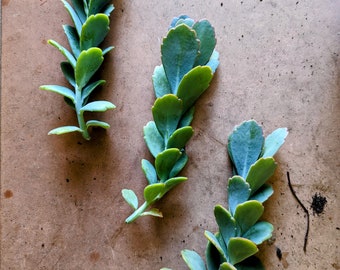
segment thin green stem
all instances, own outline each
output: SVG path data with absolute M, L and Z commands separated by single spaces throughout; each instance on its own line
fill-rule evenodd
M 81 90 L 83 89 L 78 88 L 77 84 L 76 86 L 75 92 L 76 94 L 76 102 L 75 106 L 77 115 L 78 124 L 82 131 L 82 135 L 84 139 L 89 140 L 90 140 L 90 136 L 88 131 L 87 128 L 83 114 L 82 110 L 81 112 L 82 105 L 82 101 Z
M 135 220 L 148 208 L 150 204 L 146 202 L 144 202 L 141 206 L 132 213 L 125 221 L 127 223 L 131 223 Z

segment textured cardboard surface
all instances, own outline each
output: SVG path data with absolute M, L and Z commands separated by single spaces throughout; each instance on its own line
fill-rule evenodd
M 279 167 L 271 181 L 276 192 L 265 205 L 265 219 L 274 224 L 275 232 L 272 240 L 262 245 L 259 254 L 268 269 L 340 269 L 339 246 L 340 224 L 338 206 L 340 165 L 339 161 L 340 115 L 339 80 L 339 0 L 315 1 L 266 1 L 198 1 L 114 1 L 116 8 L 111 17 L 111 30 L 105 43 L 116 47 L 106 58 L 102 78 L 108 81 L 96 97 L 112 101 L 117 106 L 117 110 L 98 114 L 98 118 L 111 123 L 109 131 L 93 130 L 91 142 L 84 142 L 79 135 L 47 136 L 47 132 L 54 127 L 76 123 L 75 116 L 59 95 L 38 90 L 40 84 L 65 84 L 58 64 L 64 57 L 45 42 L 50 38 L 67 45 L 61 26 L 70 20 L 60 1 L 50 0 L 29 1 L 7 0 L 2 2 L 1 164 L 1 269 L 159 269 L 166 266 L 174 269 L 187 269 L 180 256 L 180 251 L 185 248 L 193 249 L 203 255 L 206 241 L 203 235 L 205 229 L 216 231 L 212 208 L 218 203 L 226 205 L 226 184 L 231 172 L 226 150 L 227 137 L 235 125 L 252 118 L 262 123 L 266 134 L 279 127 L 288 127 L 290 133 L 285 145 L 276 156 Z M 199 100 L 193 126 L 196 133 L 186 149 L 190 160 L 182 173 L 190 180 L 172 191 L 158 205 L 164 215 L 163 219 L 145 217 L 130 225 L 123 224 L 130 211 L 120 195 L 122 188 L 133 188 L 141 198 L 146 181 L 140 168 L 140 159 L 150 157 L 143 140 L 142 128 L 152 118 L 150 109 L 154 101 L 151 77 L 154 67 L 160 64 L 160 44 L 173 17 L 185 13 L 195 19 L 208 18 L 215 27 L 217 38 L 217 49 L 220 53 L 220 66 L 207 93 Z M 320 216 L 312 215 L 307 253 L 302 252 L 306 221 L 302 210 L 294 199 L 287 186 L 286 171 L 290 172 L 294 188 L 304 204 L 309 208 L 313 195 L 317 192 L 328 198 L 325 210 Z M 276 255 L 277 246 L 281 249 L 283 257 L 280 261 Z

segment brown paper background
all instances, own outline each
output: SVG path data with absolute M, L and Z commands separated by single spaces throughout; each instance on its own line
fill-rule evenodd
M 75 114 L 58 95 L 37 89 L 43 84 L 66 84 L 59 67 L 63 55 L 45 42 L 50 38 L 67 45 L 61 25 L 71 22 L 60 1 L 50 0 L 2 0 L 1 119 L 1 269 L 157 269 L 169 267 L 175 270 L 187 269 L 179 254 L 183 248 L 193 249 L 203 255 L 206 242 L 204 230 L 216 231 L 216 226 L 213 215 L 213 207 L 218 203 L 226 206 L 226 186 L 231 170 L 226 151 L 227 136 L 236 124 L 252 118 L 262 124 L 266 135 L 278 127 L 288 127 L 290 132 L 285 144 L 275 157 L 279 165 L 274 177 L 270 179 L 276 193 L 265 204 L 265 218 L 276 226 L 272 241 L 261 245 L 259 254 L 268 269 L 340 269 L 339 246 L 340 223 L 338 205 L 340 164 L 339 136 L 340 113 L 339 84 L 339 0 L 238 1 L 215 0 L 167 1 L 114 1 L 116 9 L 111 16 L 111 30 L 104 44 L 116 47 L 106 58 L 101 77 L 108 81 L 94 98 L 112 101 L 118 109 L 93 116 L 111 124 L 109 131 L 93 130 L 91 141 L 86 142 L 79 135 L 47 136 L 49 130 L 58 126 L 76 124 Z M 193 125 L 196 133 L 186 148 L 190 159 L 182 174 L 190 180 L 176 188 L 157 204 L 164 215 L 163 219 L 144 217 L 129 225 L 123 223 L 131 211 L 120 195 L 123 188 L 133 188 L 141 199 L 146 181 L 140 168 L 141 158 L 151 158 L 143 140 L 142 127 L 153 118 L 150 109 L 154 101 L 151 77 L 155 66 L 160 64 L 160 44 L 173 17 L 185 13 L 195 19 L 208 18 L 215 27 L 220 64 L 211 86 L 198 102 Z M 306 222 L 304 213 L 287 187 L 286 171 L 289 171 L 297 194 L 308 208 L 315 193 L 320 192 L 328 201 L 323 215 L 311 215 L 310 232 L 306 254 L 302 251 Z M 282 250 L 283 256 L 281 262 L 276 255 L 276 246 Z

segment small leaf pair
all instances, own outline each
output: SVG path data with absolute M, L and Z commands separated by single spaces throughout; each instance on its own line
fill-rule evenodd
M 220 205 L 215 206 L 214 213 L 216 222 L 219 228 L 218 232 L 214 234 L 208 231 L 204 232 L 208 242 L 205 255 L 207 264 L 195 251 L 186 250 L 182 251 L 182 257 L 190 269 L 201 270 L 236 270 L 254 269 L 259 270 L 265 269 L 260 260 L 253 256 L 258 252 L 257 246 L 271 237 L 273 229 L 272 224 L 264 221 L 259 221 L 263 213 L 264 209 L 262 203 L 268 199 L 273 193 L 273 188 L 265 182 L 274 174 L 276 166 L 273 156 L 283 144 L 288 133 L 286 128 L 280 128 L 276 130 L 264 139 L 262 129 L 254 120 L 247 121 L 236 127 L 228 139 L 228 152 L 233 164 L 235 175 L 229 179 L 227 188 L 228 196 L 228 210 Z
M 144 203 L 138 207 L 138 200 L 136 194 L 131 190 L 124 189 L 121 194 L 134 211 L 126 220 L 128 224 L 141 216 L 149 215 L 161 217 L 161 213 L 158 209 L 152 208 L 148 210 L 151 205 L 160 199 L 170 190 L 188 179 L 178 175 L 185 166 L 188 160 L 185 150 L 186 145 L 194 133 L 193 128 L 190 126 L 194 116 L 196 101 L 209 86 L 218 65 L 218 54 L 214 49 L 216 42 L 214 30 L 210 23 L 206 20 L 195 22 L 187 16 L 181 16 L 174 19 L 161 47 L 162 59 L 162 65 L 156 67 L 152 77 L 156 100 L 152 108 L 153 121 L 148 122 L 143 130 L 146 144 L 154 159 L 154 164 L 144 158 L 141 163 L 142 168 L 148 183 L 144 190 Z
M 104 55 L 110 51 L 113 47 L 109 47 L 103 50 L 98 47 L 105 38 L 109 31 L 109 17 L 114 8 L 110 1 L 104 0 L 98 1 L 92 0 L 86 1 L 72 0 L 72 5 L 64 0 L 62 1 L 75 26 L 65 25 L 63 26 L 71 51 L 67 49 L 54 40 L 49 40 L 48 43 L 55 47 L 63 54 L 67 61 L 61 63 L 61 69 L 71 88 L 57 85 L 42 85 L 40 89 L 54 92 L 63 96 L 65 101 L 69 105 L 76 111 L 79 127 L 75 126 L 63 126 L 52 130 L 48 133 L 58 135 L 77 131 L 81 133 L 85 140 L 89 140 L 90 136 L 88 131 L 89 127 L 100 127 L 105 129 L 109 128 L 109 124 L 105 122 L 94 120 L 85 121 L 84 116 L 84 112 L 103 112 L 110 109 L 114 109 L 115 105 L 107 101 L 96 101 L 88 103 L 89 98 L 95 89 L 105 83 L 105 80 L 95 80 L 94 76 L 101 66 L 104 60 Z

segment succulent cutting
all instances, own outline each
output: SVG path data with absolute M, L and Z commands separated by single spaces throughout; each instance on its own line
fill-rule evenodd
M 268 222 L 260 220 L 264 210 L 263 204 L 273 193 L 273 187 L 265 182 L 273 175 L 277 165 L 273 157 L 284 142 L 288 133 L 286 128 L 278 128 L 264 139 L 262 129 L 254 120 L 244 122 L 235 128 L 228 139 L 228 151 L 233 167 L 234 176 L 229 179 L 227 188 L 228 198 L 228 209 L 220 205 L 216 205 L 214 209 L 215 219 L 219 229 L 215 234 L 205 230 L 204 234 L 208 241 L 205 253 L 206 263 L 197 252 L 190 250 L 182 250 L 182 256 L 190 270 L 236 270 L 254 269 L 259 270 L 264 268 L 260 260 L 254 256 L 258 251 L 258 246 L 272 236 L 273 225 Z
M 152 78 L 156 100 L 152 108 L 153 121 L 148 122 L 144 127 L 144 137 L 147 147 L 155 160 L 151 161 L 145 159 L 141 160 L 141 166 L 147 180 L 147 185 L 144 190 L 144 202 L 140 207 L 136 193 L 129 189 L 123 189 L 122 194 L 127 203 L 131 206 L 134 212 L 126 219 L 126 223 L 131 223 L 139 217 L 148 215 L 162 217 L 162 213 L 157 209 L 151 206 L 160 199 L 170 190 L 179 184 L 186 181 L 186 177 L 178 175 L 185 166 L 188 160 L 185 150 L 186 145 L 194 133 L 191 123 L 193 119 L 195 110 L 195 103 L 209 86 L 219 62 L 218 58 L 219 54 L 215 49 L 216 42 L 214 29 L 208 20 L 195 21 L 187 16 L 183 15 L 173 19 L 168 32 L 161 45 L 161 57 L 162 65 L 155 68 Z
M 41 85 L 40 89 L 54 92 L 63 96 L 66 103 L 72 107 L 76 113 L 79 126 L 64 126 L 53 129 L 47 134 L 54 134 L 58 135 L 73 132 L 80 132 L 85 140 L 90 140 L 89 127 L 100 127 L 105 129 L 109 128 L 109 124 L 103 121 L 93 120 L 85 121 L 84 116 L 84 112 L 103 112 L 110 109 L 114 109 L 115 105 L 107 101 L 93 101 L 89 102 L 90 95 L 100 86 L 104 84 L 106 80 L 97 80 L 94 76 L 101 66 L 104 60 L 104 56 L 114 48 L 112 46 L 102 49 L 98 47 L 103 41 L 109 32 L 109 26 L 110 22 L 109 17 L 114 8 L 110 0 L 71 0 L 72 6 L 68 1 L 61 0 L 70 16 L 74 25 L 64 25 L 63 28 L 69 44 L 70 50 L 53 40 L 48 40 L 48 43 L 58 49 L 67 60 L 60 63 L 62 72 L 70 86 L 52 85 Z

